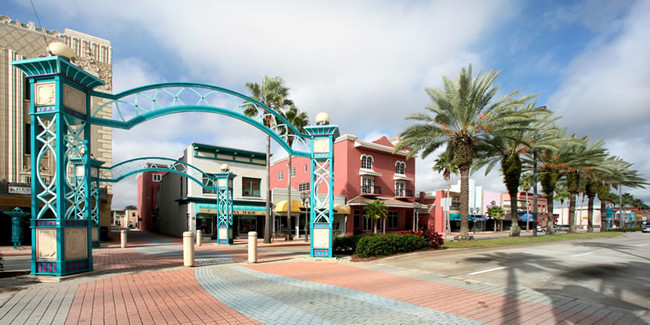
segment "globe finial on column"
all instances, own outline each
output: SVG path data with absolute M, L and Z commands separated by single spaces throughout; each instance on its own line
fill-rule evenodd
M 324 112 L 318 113 L 315 119 L 316 121 L 316 125 L 329 125 L 330 123 L 330 118 L 328 114 Z

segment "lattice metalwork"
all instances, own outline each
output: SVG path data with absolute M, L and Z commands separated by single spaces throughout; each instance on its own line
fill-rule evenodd
M 91 218 L 93 222 L 95 225 L 99 225 L 99 207 L 100 203 L 99 192 L 99 188 L 96 182 L 92 182 L 90 186 L 91 198 L 91 204 L 90 208 Z
M 331 170 L 332 166 L 331 164 L 332 158 L 322 160 L 312 160 L 312 166 L 313 188 L 316 191 L 321 188 L 327 188 L 328 190 L 320 195 L 313 195 L 312 203 L 315 208 L 313 210 L 313 218 L 312 222 L 317 223 L 331 223 L 332 221 L 329 214 L 329 210 L 332 194 L 329 190 L 330 186 Z
M 233 216 L 233 204 L 232 191 L 228 188 L 219 188 L 217 196 L 217 208 L 218 226 L 233 226 L 232 214 Z
M 67 207 L 65 215 L 65 219 L 75 219 L 82 220 L 87 218 L 86 209 L 87 198 L 86 181 L 87 176 L 85 171 L 84 160 L 84 155 L 89 151 L 84 136 L 85 122 L 66 115 L 62 115 L 64 123 L 66 152 L 65 153 L 65 169 L 66 175 L 65 179 L 67 188 L 65 191 L 65 196 L 67 203 Z
M 41 166 L 44 159 L 52 159 L 56 164 L 56 131 L 57 115 L 50 120 L 39 117 L 35 117 L 41 131 L 36 137 L 36 142 L 40 147 L 36 159 L 37 159 L 36 166 Z M 56 182 L 58 170 L 55 170 L 53 177 L 48 178 L 43 177 L 40 167 L 32 171 L 32 175 L 36 175 L 36 180 L 40 186 L 41 190 L 36 196 L 38 200 L 42 203 L 42 208 L 39 209 L 36 219 L 40 219 L 45 217 L 49 210 L 56 219 L 57 215 L 57 203 Z
M 180 112 L 200 111 L 205 112 L 213 112 L 237 118 L 267 132 L 282 146 L 293 155 L 310 157 L 310 139 L 308 135 L 302 134 L 275 110 L 245 95 L 224 88 L 208 85 L 193 83 L 164 83 L 137 88 L 114 95 L 96 92 L 91 95 L 110 99 L 92 112 L 92 123 L 95 124 L 128 129 L 141 122 L 163 115 Z M 100 117 L 102 110 L 112 108 L 113 112 L 112 120 Z M 287 145 L 291 137 L 296 150 Z

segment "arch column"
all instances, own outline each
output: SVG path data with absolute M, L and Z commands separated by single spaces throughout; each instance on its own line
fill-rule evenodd
M 103 82 L 72 64 L 64 57 L 55 56 L 14 62 L 12 64 L 23 71 L 30 80 L 32 99 L 30 109 L 31 131 L 32 218 L 31 220 L 32 240 L 31 275 L 60 276 L 93 270 L 91 235 L 92 227 L 90 204 L 91 191 L 89 155 L 90 131 L 89 115 L 90 111 L 90 90 Z M 52 167 L 53 177 L 46 177 L 41 169 L 48 166 Z
M 310 210 L 310 230 L 311 234 L 310 251 L 310 257 L 332 257 L 333 253 L 333 238 L 334 200 L 333 196 L 334 192 L 334 154 L 333 142 L 335 138 L 339 136 L 338 126 L 334 125 L 305 126 L 306 133 L 312 137 L 311 153 Z
M 224 244 L 226 245 L 233 244 L 233 189 L 233 180 L 236 175 L 228 171 L 227 164 L 224 169 L 222 165 L 223 172 L 213 174 L 216 179 L 217 195 L 217 244 Z

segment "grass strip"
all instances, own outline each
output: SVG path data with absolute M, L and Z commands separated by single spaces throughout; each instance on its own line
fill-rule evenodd
M 449 241 L 444 243 L 443 248 L 462 248 L 485 247 L 512 245 L 532 243 L 547 242 L 570 240 L 574 240 L 578 239 L 581 240 L 595 238 L 608 238 L 620 236 L 621 232 L 601 232 L 597 233 L 586 233 L 564 234 L 546 235 L 519 237 L 496 238 L 490 239 L 483 239 L 467 241 Z

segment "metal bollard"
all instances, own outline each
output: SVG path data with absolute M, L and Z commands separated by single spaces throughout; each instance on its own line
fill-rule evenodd
M 197 246 L 201 246 L 202 242 L 202 232 L 201 230 L 197 230 L 196 233 L 196 244 Z
M 184 266 L 189 267 L 193 267 L 194 265 L 194 236 L 192 232 L 183 232 L 183 250 L 184 262 Z
M 252 231 L 248 233 L 248 262 L 251 263 L 256 263 L 257 261 L 257 232 Z
M 120 235 L 121 241 L 121 248 L 126 248 L 127 246 L 127 238 L 128 230 L 121 230 L 121 237 Z

